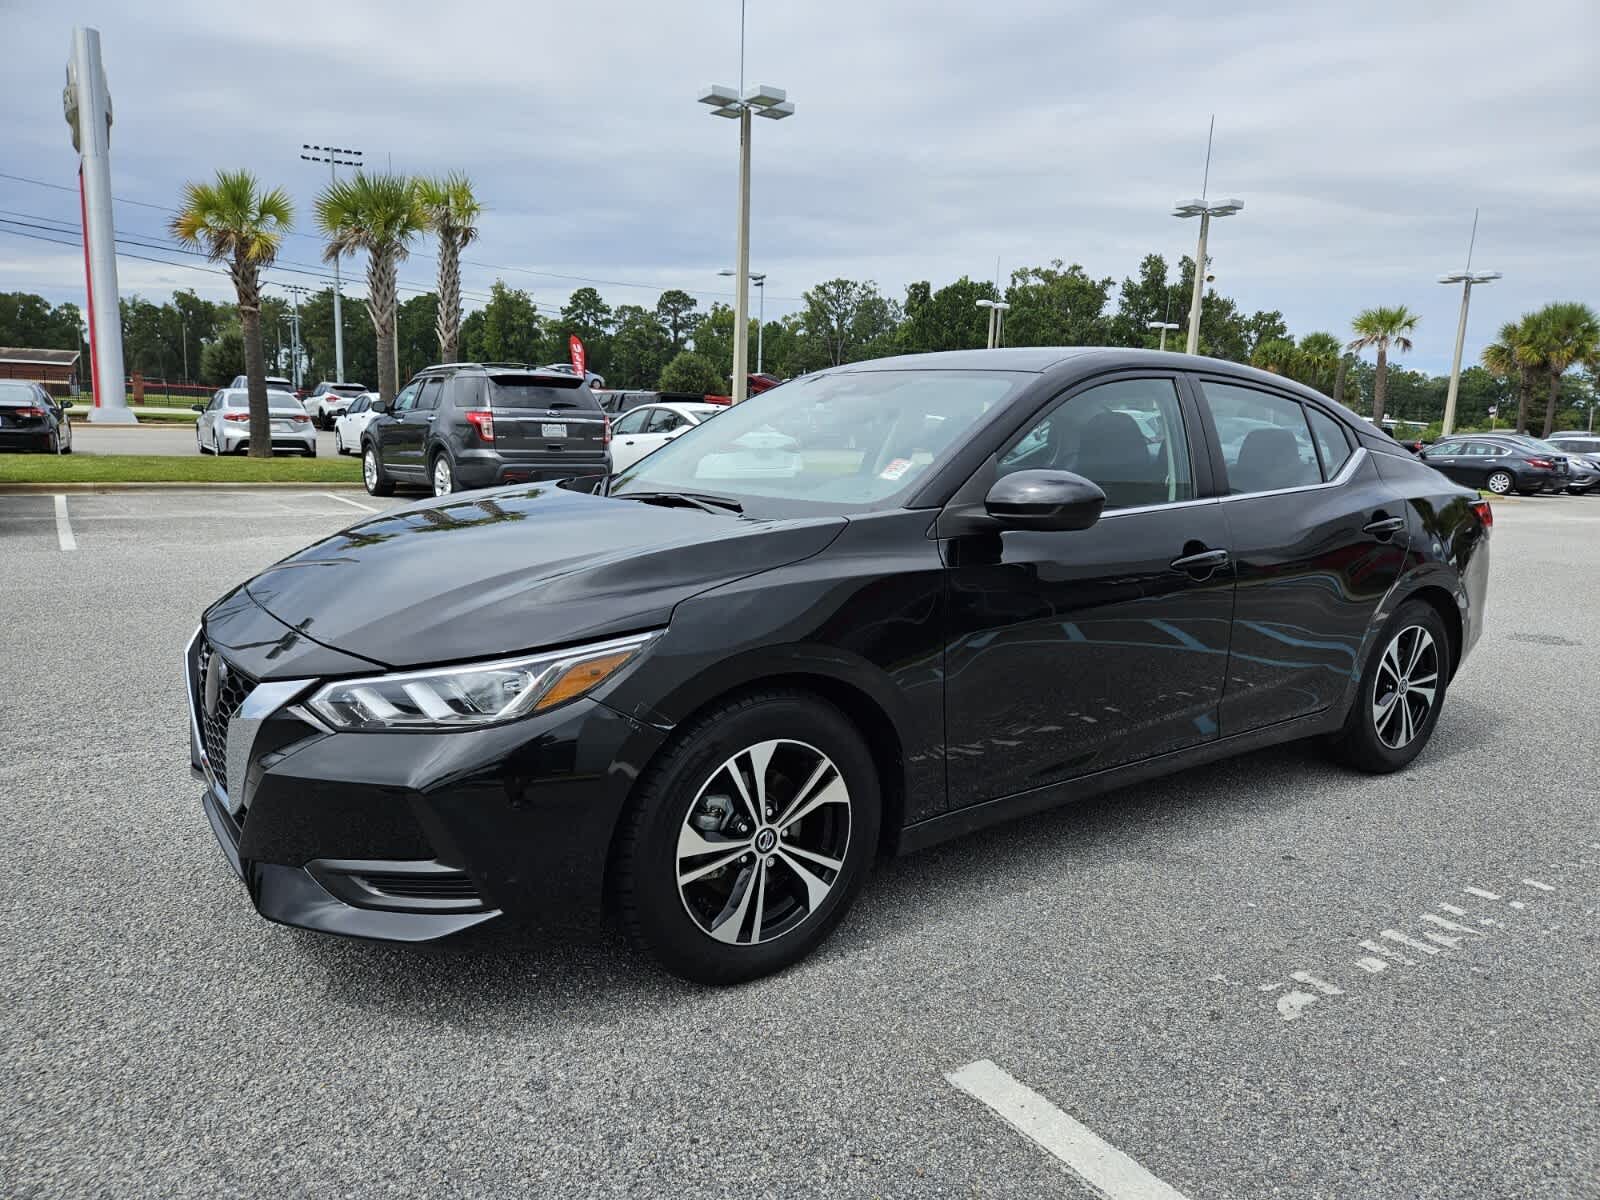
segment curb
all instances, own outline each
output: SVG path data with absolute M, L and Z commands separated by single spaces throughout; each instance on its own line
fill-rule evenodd
M 104 481 L 99 482 L 27 483 L 0 483 L 0 494 L 15 494 L 90 493 L 128 491 L 206 491 L 218 489 L 251 490 L 296 489 L 310 491 L 355 490 L 365 491 L 361 482 L 272 481 L 210 482 L 196 481 L 180 482 L 129 481 L 125 482 Z

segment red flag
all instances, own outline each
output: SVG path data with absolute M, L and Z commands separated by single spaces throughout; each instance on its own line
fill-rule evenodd
M 575 334 L 569 337 L 569 348 L 571 364 L 576 374 L 580 376 L 586 375 L 586 353 L 583 343 Z

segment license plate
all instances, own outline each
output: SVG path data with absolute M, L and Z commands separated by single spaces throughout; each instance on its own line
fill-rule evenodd
M 292 423 L 287 421 L 272 421 L 272 429 L 276 432 L 290 432 L 293 427 Z
M 567 435 L 567 425 L 563 423 L 556 424 L 544 423 L 541 427 L 541 437 L 548 439 L 565 439 Z

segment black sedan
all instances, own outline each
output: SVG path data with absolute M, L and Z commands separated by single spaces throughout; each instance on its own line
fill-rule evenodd
M 561 925 L 609 910 L 637 943 L 673 972 L 708 983 L 748 979 L 800 960 L 840 921 L 873 861 L 1117 786 L 1274 743 L 1316 736 L 1361 771 L 1397 771 L 1429 742 L 1450 681 L 1481 631 L 1491 509 L 1319 393 L 1238 365 L 1151 351 L 1018 349 L 893 358 L 826 370 L 730 409 L 613 478 L 605 495 L 545 483 L 425 501 L 372 517 L 273 566 L 211 606 L 187 651 L 192 760 L 215 836 L 264 917 L 324 932 L 399 940 L 429 940 L 508 915 Z
M 57 398 L 39 384 L 18 380 L 0 380 L 0 450 L 40 451 L 63 454 L 72 452 L 72 428 L 67 412 L 74 405 L 70 399 Z
M 1422 451 L 1421 460 L 1451 479 L 1466 485 L 1487 490 L 1497 495 L 1516 493 L 1529 495 L 1544 491 L 1563 491 L 1568 483 L 1568 468 L 1565 456 L 1540 449 L 1529 440 L 1513 436 L 1499 437 L 1486 435 L 1478 437 L 1458 437 L 1439 441 Z

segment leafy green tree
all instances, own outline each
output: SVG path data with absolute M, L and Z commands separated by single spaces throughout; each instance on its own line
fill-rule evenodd
M 1535 335 L 1548 384 L 1548 398 L 1542 436 L 1548 437 L 1554 429 L 1563 376 L 1574 364 L 1594 361 L 1600 357 L 1600 318 L 1585 304 L 1574 302 L 1557 302 L 1545 306 L 1535 316 L 1536 328 Z
M 886 336 L 893 333 L 900 316 L 898 306 L 881 295 L 875 283 L 836 278 L 817 285 L 803 293 L 802 329 L 826 354 L 828 364 L 834 365 L 873 356 L 865 353 L 869 346 L 882 343 Z
M 230 383 L 237 375 L 246 373 L 246 359 L 244 337 L 239 324 L 236 322 L 223 327 L 213 340 L 204 346 L 199 366 L 202 381 L 210 386 L 221 387 Z
M 988 310 L 977 306 L 978 299 L 997 300 L 996 288 L 988 281 L 975 282 L 965 275 L 934 292 L 926 281 L 908 285 L 903 319 L 897 329 L 898 349 L 903 352 L 912 353 L 948 350 L 982 348 L 987 344 Z
M 731 381 L 735 314 L 731 306 L 715 301 L 710 310 L 697 325 L 693 337 L 693 352 L 713 363 Z M 757 323 L 753 320 L 749 324 L 748 336 L 753 347 L 758 333 Z
M 460 252 L 478 237 L 477 222 L 485 210 L 474 194 L 469 178 L 460 172 L 441 178 L 422 178 L 417 181 L 418 198 L 430 228 L 438 238 L 438 279 L 436 327 L 440 362 L 457 361 L 461 319 L 460 276 Z
M 412 179 L 389 173 L 371 174 L 358 170 L 351 178 L 335 182 L 322 192 L 316 203 L 317 224 L 329 240 L 323 256 L 327 262 L 364 251 L 367 255 L 367 308 L 375 339 L 378 393 L 384 401 L 392 400 L 397 390 L 395 355 L 398 264 L 409 256 L 409 242 L 427 227 L 427 220 Z
M 702 355 L 692 351 L 680 351 L 667 365 L 661 373 L 658 383 L 659 391 L 704 394 L 727 394 L 727 381 L 715 364 Z
M 1104 345 L 1108 339 L 1110 323 L 1105 310 L 1114 280 L 1109 277 L 1097 280 L 1090 277 L 1078 263 L 1064 268 L 1060 258 L 1047 265 L 1014 270 L 1005 298 L 1012 308 L 1004 316 L 1002 343 L 1015 346 Z
M 189 182 L 184 188 L 179 210 L 170 223 L 170 234 L 184 246 L 202 249 L 211 260 L 225 264 L 235 288 L 242 331 L 250 413 L 250 457 L 271 457 L 272 451 L 262 338 L 260 272 L 274 262 L 282 241 L 292 224 L 292 205 L 283 189 L 262 190 L 250 171 L 219 171 L 213 183 Z
M 688 293 L 678 289 L 669 289 L 661 294 L 655 307 L 655 315 L 660 326 L 665 329 L 674 352 L 684 349 L 692 337 L 703 316 L 698 310 L 697 302 Z
M 595 288 L 586 286 L 574 291 L 549 329 L 549 340 L 546 353 L 550 361 L 563 362 L 569 359 L 570 336 L 577 336 L 584 344 L 588 369 L 605 375 L 609 366 L 609 333 L 614 321 L 614 314 Z
M 1160 254 L 1147 254 L 1141 261 L 1138 276 L 1125 278 L 1118 289 L 1117 312 L 1109 319 L 1107 344 L 1136 347 L 1157 348 L 1160 344 L 1160 331 L 1148 328 L 1152 322 L 1182 322 L 1187 310 L 1187 296 L 1183 294 L 1181 282 L 1168 282 L 1168 262 Z M 1181 330 L 1176 341 L 1169 330 L 1168 348 L 1182 349 Z
M 24 292 L 0 293 L 0 346 L 46 349 L 79 349 L 82 335 L 82 315 L 75 305 L 69 303 L 53 306 L 41 296 Z
M 1370 348 L 1376 351 L 1376 372 L 1374 381 L 1372 421 L 1380 425 L 1384 416 L 1387 389 L 1388 355 L 1391 347 L 1404 354 L 1413 348 L 1410 336 L 1415 330 L 1420 318 L 1403 305 L 1391 307 L 1376 307 L 1367 309 L 1358 314 L 1351 326 L 1356 336 L 1349 344 L 1348 349 L 1358 352 Z
M 413 297 L 399 304 L 396 319 L 396 340 L 399 357 L 399 381 L 401 385 L 424 367 L 440 361 L 458 361 L 454 358 L 446 359 L 439 357 L 438 324 L 438 293 L 428 292 Z
M 491 288 L 491 298 L 483 308 L 471 314 L 463 324 L 463 345 L 468 361 L 528 363 L 539 366 L 544 360 L 543 326 L 531 297 L 526 291 L 511 288 L 498 278 Z
M 326 288 L 303 299 L 300 306 L 302 346 L 307 355 L 307 378 L 313 385 L 318 381 L 336 379 L 336 362 L 332 289 Z M 377 376 L 375 338 L 365 305 L 346 301 L 342 305 L 345 381 L 374 387 Z
M 610 342 L 608 383 L 613 387 L 646 389 L 653 385 L 674 355 L 674 349 L 668 329 L 664 327 L 656 312 L 636 305 L 622 305 L 615 311 L 615 329 Z

